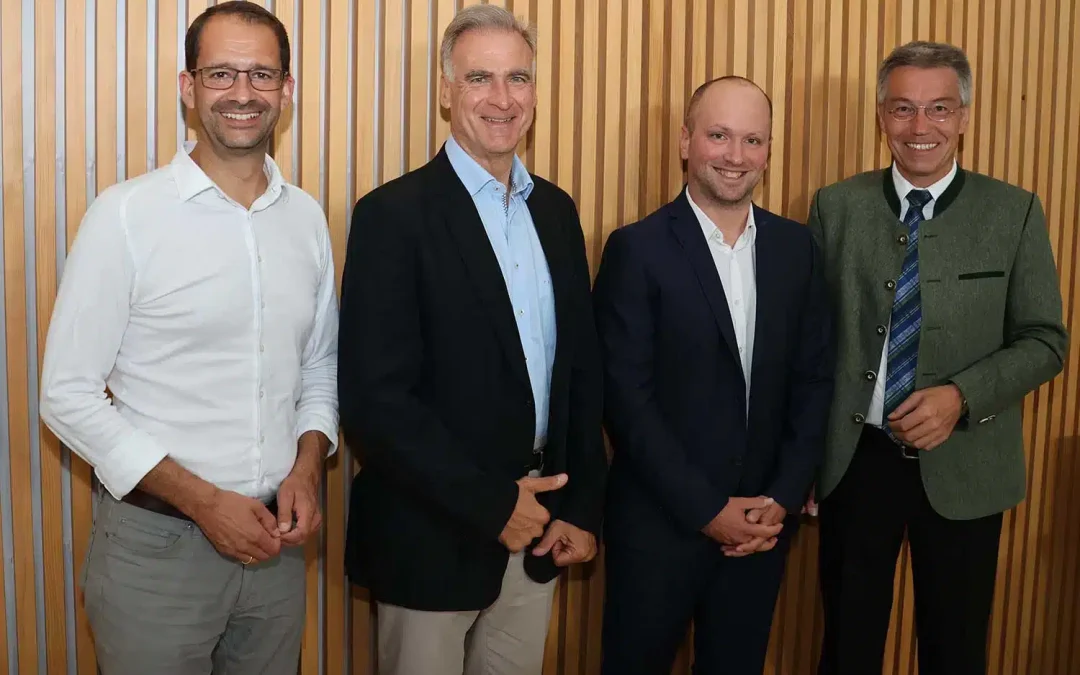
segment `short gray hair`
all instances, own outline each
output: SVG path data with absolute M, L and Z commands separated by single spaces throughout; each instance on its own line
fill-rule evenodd
M 951 44 L 922 41 L 914 41 L 898 47 L 892 51 L 879 67 L 877 85 L 877 103 L 884 103 L 888 78 L 891 72 L 900 67 L 911 66 L 919 68 L 932 68 L 945 67 L 953 69 L 958 77 L 961 103 L 965 106 L 970 105 L 972 96 L 972 71 L 968 60 L 963 50 Z
M 535 73 L 536 35 L 533 28 L 513 15 L 510 11 L 496 5 L 473 5 L 459 11 L 445 30 L 440 49 L 440 60 L 442 71 L 448 80 L 453 80 L 452 53 L 458 39 L 467 32 L 487 30 L 517 33 L 524 39 L 534 56 L 532 69 Z

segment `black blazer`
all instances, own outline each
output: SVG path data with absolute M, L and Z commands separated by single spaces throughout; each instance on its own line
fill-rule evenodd
M 756 207 L 756 327 L 748 414 L 743 373 L 725 293 L 700 226 L 684 193 L 644 220 L 615 231 L 608 240 L 593 293 L 605 367 L 605 423 L 614 448 L 604 532 L 609 541 L 640 541 L 652 547 L 703 541 L 700 531 L 734 496 L 770 495 L 797 518 L 823 455 L 833 376 L 833 348 L 821 257 L 807 228 Z
M 509 552 L 497 539 L 514 509 L 518 493 L 515 481 L 523 476 L 532 457 L 535 429 L 534 403 L 521 344 L 504 280 L 474 203 L 442 149 L 430 163 L 367 194 L 355 205 L 342 283 L 339 362 L 340 417 L 346 442 L 360 454 L 362 468 L 352 485 L 346 554 L 349 579 L 370 589 L 375 600 L 421 610 L 476 610 L 489 606 L 498 596 Z M 600 527 L 607 464 L 602 440 L 602 378 L 590 296 L 590 280 L 580 222 L 572 198 L 554 185 L 536 176 L 528 204 L 551 274 L 557 326 L 544 475 L 567 472 L 568 485 L 539 499 L 556 517 L 596 534 Z M 526 550 L 526 571 L 536 581 L 546 582 L 558 574 L 550 555 L 539 559 Z

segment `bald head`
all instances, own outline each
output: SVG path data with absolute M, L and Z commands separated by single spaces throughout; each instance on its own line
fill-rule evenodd
M 684 123 L 688 130 L 692 132 L 695 126 L 698 109 L 704 99 L 708 98 L 712 104 L 714 99 L 731 96 L 738 105 L 748 104 L 752 106 L 756 104 L 762 106 L 768 119 L 768 126 L 771 134 L 772 110 L 772 102 L 766 93 L 754 82 L 744 77 L 733 75 L 728 75 L 708 81 L 699 86 L 692 95 L 688 104 Z
M 681 157 L 687 162 L 688 188 L 695 203 L 707 207 L 745 209 L 768 164 L 771 136 L 771 102 L 757 85 L 742 77 L 724 77 L 707 83 L 698 88 L 690 102 L 680 140 Z

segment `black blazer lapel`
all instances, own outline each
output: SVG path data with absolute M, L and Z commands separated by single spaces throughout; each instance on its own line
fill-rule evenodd
M 457 246 L 475 290 L 480 298 L 513 372 L 528 387 L 530 383 L 512 306 L 501 269 L 472 198 L 460 180 L 442 148 L 432 162 L 433 183 L 442 200 L 441 215 Z
M 692 268 L 707 299 L 721 334 L 733 358 L 741 365 L 734 329 L 722 283 L 718 274 L 699 223 L 687 199 L 684 190 L 670 205 L 670 227 L 686 254 Z

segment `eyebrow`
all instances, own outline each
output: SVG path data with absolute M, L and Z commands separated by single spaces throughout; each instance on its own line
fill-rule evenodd
M 929 103 L 948 102 L 958 101 L 959 97 L 946 96 L 933 99 Z M 914 100 L 904 97 L 896 97 L 887 100 L 894 102 L 916 103 Z
M 216 62 L 201 67 L 204 68 L 231 68 L 239 70 L 249 70 L 247 69 L 238 67 L 234 64 L 223 62 Z M 280 67 L 262 64 L 255 64 L 250 67 L 250 70 L 282 70 Z
M 465 77 L 466 79 L 481 76 L 488 77 L 492 77 L 493 73 L 490 71 L 479 69 L 474 69 L 466 72 Z M 531 71 L 524 69 L 518 69 L 509 72 L 507 77 L 522 77 L 528 80 L 531 80 Z
M 721 125 L 707 125 L 705 128 L 707 133 L 714 133 L 719 132 L 731 135 L 739 135 L 728 127 Z M 748 137 L 762 137 L 765 136 L 757 131 L 750 131 L 740 135 Z

